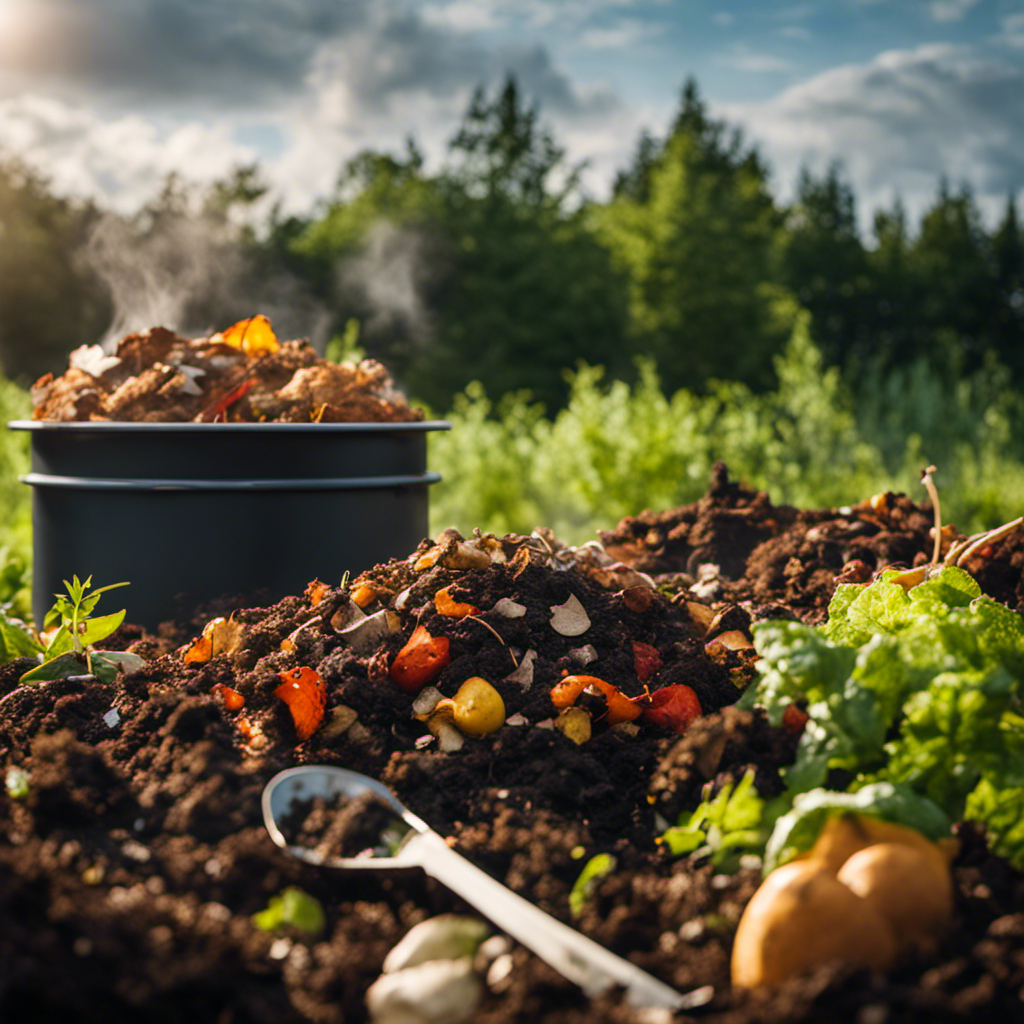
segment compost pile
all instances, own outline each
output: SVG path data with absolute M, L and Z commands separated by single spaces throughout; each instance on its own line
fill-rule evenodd
M 265 317 L 257 315 L 209 337 L 186 339 L 160 326 L 124 337 L 110 356 L 98 346 L 85 346 L 71 353 L 68 370 L 57 379 L 49 372 L 32 386 L 33 419 L 49 421 L 224 422 L 399 422 L 423 420 L 423 411 L 409 407 L 382 364 L 368 358 L 358 363 L 335 363 L 319 356 L 307 340 L 278 341 Z
M 759 792 L 770 798 L 794 755 L 796 733 L 732 705 L 755 674 L 750 625 L 766 618 L 819 621 L 838 578 L 865 579 L 894 560 L 920 566 L 932 556 L 928 513 L 903 496 L 881 495 L 852 509 L 809 512 L 775 506 L 717 468 L 708 493 L 693 506 L 627 519 L 598 543 L 572 549 L 541 528 L 532 537 L 444 534 L 341 585 L 319 582 L 269 608 L 203 609 L 191 625 L 169 624 L 155 636 L 123 628 L 119 642 L 148 660 L 107 685 L 89 676 L 18 686 L 26 659 L 0 669 L 0 767 L 8 773 L 0 809 L 0 1018 L 41 1019 L 61 1013 L 77 1021 L 357 1022 L 369 1019 L 365 1000 L 388 954 L 413 925 L 439 914 L 475 914 L 443 887 L 421 876 L 343 876 L 304 864 L 273 845 L 263 825 L 259 801 L 264 784 L 284 767 L 316 763 L 352 768 L 379 779 L 460 853 L 546 911 L 688 995 L 680 1013 L 631 1007 L 614 990 L 592 1000 L 521 946 L 508 943 L 479 964 L 479 1003 L 458 1020 L 565 1022 L 894 1022 L 1021 1018 L 1024 983 L 1024 879 L 965 827 L 954 867 L 955 923 L 933 954 L 909 959 L 886 976 L 830 964 L 767 993 L 742 993 L 730 987 L 729 959 L 736 922 L 762 878 L 754 863 L 725 874 L 705 855 L 672 857 L 657 837 L 703 794 L 751 772 Z M 488 681 L 501 699 L 504 724 L 481 736 L 436 711 L 474 676 Z M 1012 608 L 1021 600 L 1020 531 L 973 555 L 975 576 Z M 268 914 L 298 892 L 320 903 L 323 920 L 268 922 Z M 704 717 L 682 722 L 657 696 L 690 687 Z M 611 854 L 614 866 L 580 892 L 580 871 L 597 854 Z M 431 670 L 429 686 L 415 693 L 408 673 Z M 582 676 L 604 684 L 573 687 Z

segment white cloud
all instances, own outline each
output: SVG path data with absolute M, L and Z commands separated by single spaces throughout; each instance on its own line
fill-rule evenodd
M 961 20 L 972 8 L 976 6 L 979 0 L 933 0 L 929 5 L 930 13 L 935 20 L 941 22 L 948 22 Z
M 1014 46 L 1024 46 L 1024 12 L 1006 16 L 1002 19 L 1000 40 Z
M 771 54 L 754 51 L 745 46 L 741 45 L 720 56 L 720 63 L 739 71 L 758 74 L 767 73 L 785 73 L 793 70 L 793 64 L 789 61 Z
M 643 40 L 657 35 L 661 30 L 654 24 L 636 19 L 625 19 L 612 26 L 591 28 L 581 34 L 580 43 L 585 48 L 595 50 L 625 49 Z
M 14 155 L 45 173 L 57 193 L 78 198 L 95 198 L 109 208 L 132 213 L 153 196 L 169 173 L 177 171 L 195 181 L 207 183 L 227 175 L 233 168 L 256 159 L 255 151 L 234 141 L 227 125 L 189 122 L 163 132 L 143 117 L 131 116 L 106 119 L 85 107 L 33 94 L 0 101 L 0 153 Z
M 789 89 L 770 100 L 755 104 L 734 104 L 721 108 L 727 119 L 743 124 L 748 137 L 758 143 L 776 175 L 776 189 L 783 194 L 791 188 L 802 164 L 821 172 L 832 160 L 839 158 L 858 198 L 862 222 L 899 196 L 912 214 L 918 214 L 934 200 L 941 175 L 955 185 L 968 181 L 984 211 L 992 216 L 1003 208 L 1008 193 L 1024 184 L 1024 64 L 984 57 L 967 48 L 935 45 L 880 54 L 870 63 L 837 67 Z

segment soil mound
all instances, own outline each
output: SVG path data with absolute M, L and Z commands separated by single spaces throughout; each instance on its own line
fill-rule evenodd
M 148 659 L 142 668 L 107 685 L 87 676 L 19 687 L 24 659 L 0 669 L 0 764 L 9 782 L 0 795 L 0 1018 L 93 1021 L 357 1022 L 369 1019 L 365 998 L 387 955 L 412 925 L 436 914 L 472 912 L 446 889 L 420 876 L 353 878 L 306 865 L 274 846 L 263 826 L 259 801 L 264 784 L 280 769 L 311 762 L 338 765 L 377 777 L 465 856 L 529 900 L 690 996 L 681 1014 L 631 1008 L 613 991 L 593 1001 L 520 946 L 493 961 L 473 1021 L 484 1024 L 530 1019 L 540 1022 L 899 1022 L 1019 1019 L 1024 1011 L 1024 879 L 966 829 L 955 868 L 956 926 L 931 956 L 905 963 L 888 977 L 827 967 L 764 997 L 742 996 L 729 987 L 729 959 L 735 922 L 761 879 L 755 865 L 724 876 L 703 857 L 670 858 L 656 837 L 703 793 L 754 769 L 758 791 L 772 796 L 795 747 L 792 735 L 731 706 L 751 677 L 753 651 L 741 642 L 752 621 L 771 615 L 819 619 L 838 575 L 872 573 L 889 559 L 916 564 L 931 557 L 928 512 L 901 496 L 887 496 L 854 509 L 806 511 L 772 507 L 767 497 L 730 482 L 723 466 L 705 497 L 690 507 L 626 519 L 595 544 L 570 549 L 542 529 L 530 537 L 445 534 L 340 586 L 319 583 L 270 607 L 237 609 L 198 635 L 170 624 L 157 637 L 123 629 L 120 643 Z M 432 724 L 419 695 L 396 685 L 394 664 L 417 630 L 446 647 L 446 661 L 430 684 L 450 699 L 468 677 L 484 677 L 502 698 L 505 725 L 453 745 Z M 253 919 L 292 886 L 317 899 L 325 912 L 321 931 L 264 930 Z M 978 579 L 993 581 L 1000 600 L 1016 606 L 1021 588 L 1020 543 L 1008 535 L 978 558 Z M 648 712 L 671 686 L 690 686 L 705 714 L 679 735 Z M 615 857 L 615 870 L 594 880 L 582 905 L 569 899 L 584 864 L 601 852 Z M 590 738 L 577 744 L 560 726 L 561 702 L 585 712 Z M 556 702 L 566 679 L 585 675 L 599 680 Z M 621 697 L 639 710 L 631 719 L 614 713 Z

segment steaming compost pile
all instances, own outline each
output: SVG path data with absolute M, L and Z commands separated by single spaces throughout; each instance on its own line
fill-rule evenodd
M 84 346 L 71 354 L 68 370 L 57 379 L 48 373 L 32 387 L 33 419 L 54 421 L 219 422 L 402 422 L 423 420 L 422 410 L 410 408 L 381 363 L 367 359 L 357 363 L 335 363 L 319 356 L 309 342 L 301 340 L 279 342 L 266 318 L 259 314 L 212 336 L 187 340 L 160 326 L 123 338 L 110 356 L 99 346 Z
M 828 961 L 768 987 L 734 987 L 736 926 L 763 877 L 753 846 L 716 847 L 728 817 L 695 819 L 694 812 L 743 791 L 765 802 L 779 798 L 813 731 L 817 704 L 803 702 L 781 716 L 759 705 L 733 706 L 758 680 L 760 660 L 750 637 L 796 635 L 879 585 L 894 603 L 924 593 L 967 609 L 953 591 L 982 584 L 1000 615 L 1019 617 L 1024 550 L 1019 529 L 974 545 L 947 529 L 941 548 L 951 567 L 931 581 L 931 516 L 904 496 L 883 494 L 850 509 L 806 511 L 772 505 L 767 496 L 732 482 L 719 465 L 706 495 L 692 506 L 626 519 L 596 543 L 572 549 L 541 528 L 532 537 L 444 534 L 341 585 L 320 581 L 268 608 L 203 609 L 191 625 L 168 624 L 156 637 L 125 627 L 107 647 L 127 647 L 144 661 L 106 683 L 89 675 L 18 685 L 34 661 L 21 658 L 0 669 L 0 831 L 0 1018 L 25 1021 L 63 1013 L 78 1021 L 349 1022 L 379 1020 L 594 1022 L 887 1022 L 1019 1019 L 1024 1015 L 1024 877 L 991 849 L 981 828 L 956 822 L 944 848 L 952 858 L 949 927 L 933 929 L 937 940 L 885 966 Z M 303 764 L 335 764 L 378 778 L 464 856 L 541 908 L 686 994 L 680 1011 L 631 1007 L 616 989 L 591 999 L 523 947 L 487 933 L 479 914 L 424 875 L 351 877 L 304 864 L 272 844 L 259 811 L 262 788 L 280 769 Z M 316 807 L 297 830 L 334 829 L 350 851 L 374 845 L 365 818 Z M 433 928 L 434 952 L 396 950 L 401 939 Z M 868 582 L 895 561 L 916 577 Z

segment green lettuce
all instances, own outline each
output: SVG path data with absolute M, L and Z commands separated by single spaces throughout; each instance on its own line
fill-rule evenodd
M 935 826 L 969 818 L 986 825 L 996 849 L 1024 868 L 1024 693 L 1024 621 L 1017 613 L 982 594 L 976 582 L 959 568 L 947 567 L 909 590 L 893 579 L 899 574 L 889 570 L 869 585 L 840 584 L 830 604 L 827 625 L 815 628 L 794 622 L 765 621 L 753 626 L 759 679 L 744 698 L 748 705 L 763 705 L 771 721 L 779 724 L 789 703 L 804 702 L 810 718 L 798 744 L 795 764 L 784 773 L 789 797 L 801 825 L 782 815 L 768 844 L 768 860 L 774 864 L 810 845 L 824 819 L 821 794 L 847 794 L 868 814 L 871 801 L 887 800 L 884 817 L 920 829 L 922 819 Z

